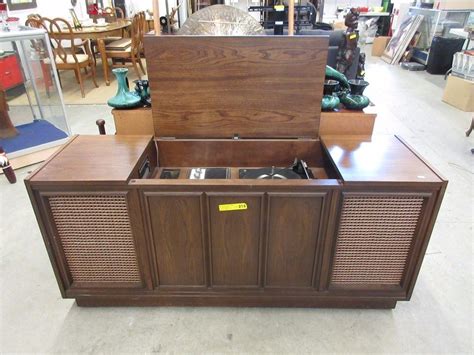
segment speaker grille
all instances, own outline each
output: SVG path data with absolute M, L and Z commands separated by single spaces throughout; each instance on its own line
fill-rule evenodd
M 49 203 L 57 231 L 73 282 L 90 283 L 136 283 L 141 281 L 137 259 L 127 207 L 126 197 L 122 195 L 89 195 L 85 196 L 71 195 L 49 196 Z
M 336 286 L 360 288 L 366 286 L 389 285 L 393 286 L 400 285 L 404 272 L 408 256 L 415 234 L 424 201 L 423 197 L 415 196 L 377 197 L 371 196 L 351 196 L 344 198 L 339 232 L 337 240 L 331 279 L 331 285 Z

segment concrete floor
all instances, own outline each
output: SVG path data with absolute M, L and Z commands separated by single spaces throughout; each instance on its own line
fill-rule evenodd
M 370 58 L 367 65 L 367 80 L 371 83 L 366 93 L 378 107 L 376 132 L 380 134 L 399 134 L 440 171 L 450 181 L 411 302 L 399 302 L 395 310 L 268 309 L 228 308 L 78 308 L 73 301 L 61 298 L 22 180 L 32 168 L 17 170 L 18 184 L 10 185 L 0 176 L 1 308 L 0 351 L 4 353 L 17 352 L 151 352 L 192 353 L 215 352 L 276 353 L 330 352 L 347 353 L 473 353 L 472 337 L 473 315 L 472 301 L 473 269 L 472 259 L 473 195 L 473 158 L 469 149 L 474 146 L 474 135 L 467 139 L 464 134 L 472 116 L 441 102 L 444 83 L 442 78 L 423 73 L 407 72 Z M 68 106 L 68 112 L 73 133 L 96 133 L 95 120 L 100 117 L 107 119 L 109 132 L 114 132 L 109 109 L 105 106 Z

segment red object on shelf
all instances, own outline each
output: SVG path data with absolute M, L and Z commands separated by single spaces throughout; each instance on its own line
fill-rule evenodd
M 98 15 L 98 5 L 96 4 L 92 4 L 87 6 L 87 13 L 90 15 Z
M 23 83 L 23 79 L 17 57 L 13 52 L 11 55 L 7 55 L 0 58 L 0 82 L 2 87 L 6 90 L 10 89 L 19 85 Z

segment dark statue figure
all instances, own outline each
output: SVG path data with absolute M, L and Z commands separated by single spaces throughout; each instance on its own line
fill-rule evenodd
M 364 53 L 360 53 L 359 58 L 358 68 L 357 70 L 356 79 L 364 79 L 365 75 L 365 68 L 366 54 Z
M 346 74 L 348 69 L 351 65 L 353 61 L 355 50 L 357 48 L 359 36 L 357 29 L 358 25 L 359 13 L 356 8 L 351 8 L 349 12 L 345 18 L 345 24 L 347 27 L 346 31 L 339 47 L 339 51 L 338 51 L 336 68 L 340 73 Z

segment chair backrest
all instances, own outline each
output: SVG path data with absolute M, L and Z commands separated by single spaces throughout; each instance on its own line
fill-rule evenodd
M 56 18 L 52 20 L 47 18 L 42 17 L 42 21 L 45 23 L 42 25 L 49 25 L 49 33 L 51 40 L 53 44 L 53 49 L 55 56 L 59 58 L 63 63 L 68 63 L 67 59 L 69 55 L 73 57 L 75 62 L 78 63 L 78 58 L 77 60 L 76 53 L 78 52 L 76 44 L 74 40 L 73 34 L 73 30 L 69 22 L 64 19 L 60 18 Z
M 142 11 L 137 13 L 134 17 L 135 18 L 136 17 L 137 18 L 138 26 L 138 34 L 140 42 L 139 44 L 140 48 L 140 52 L 142 52 L 144 48 L 144 35 L 147 31 L 147 25 L 146 16 L 144 11 Z M 132 25 L 133 27 L 133 22 Z
M 45 59 L 47 56 L 45 44 L 42 39 L 31 39 L 30 42 L 31 42 L 31 46 L 36 53 L 38 54 L 39 58 Z M 44 25 L 40 17 L 34 16 L 30 16 L 30 14 L 25 22 L 25 26 L 47 30 L 45 31 L 49 33 L 49 29 Z
M 137 55 L 141 49 L 142 48 L 143 40 L 141 20 L 141 15 L 137 14 L 132 18 L 131 31 L 131 48 L 132 54 Z
M 118 7 L 105 7 L 102 11 L 102 13 L 106 16 L 112 17 L 115 19 L 124 19 L 125 17 L 124 13 L 122 9 Z
M 123 10 L 119 7 L 114 7 L 114 10 L 118 19 L 125 19 L 125 15 Z
M 28 17 L 26 21 L 25 22 L 25 26 L 41 29 L 42 28 L 49 32 L 49 29 L 43 25 L 43 23 L 40 16 L 38 19 L 38 17 L 30 15 L 28 15 Z
M 25 26 L 33 27 L 35 26 L 29 26 L 31 25 L 27 24 L 29 19 L 32 19 L 41 20 L 41 15 L 36 13 L 32 13 L 32 14 L 27 15 L 27 20 L 25 22 Z
M 142 11 L 138 13 L 140 17 L 140 22 L 142 34 L 142 42 L 143 40 L 144 34 L 146 33 L 148 28 L 147 24 L 146 15 L 144 11 Z

